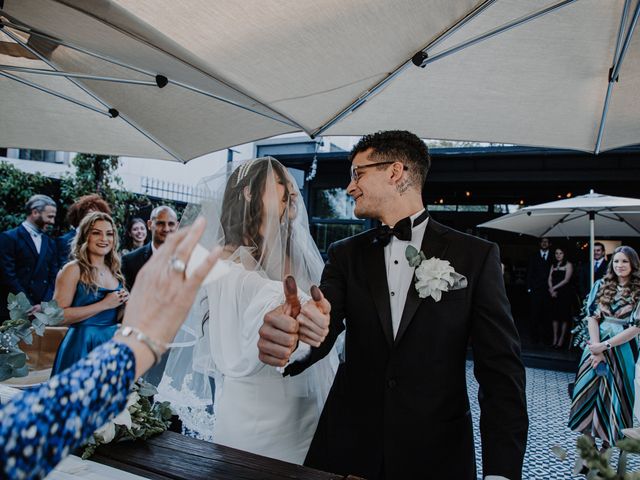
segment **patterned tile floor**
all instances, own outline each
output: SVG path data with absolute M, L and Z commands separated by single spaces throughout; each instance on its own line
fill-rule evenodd
M 567 391 L 567 384 L 575 378 L 573 373 L 526 368 L 527 382 L 526 391 L 530 424 L 527 448 L 524 461 L 523 480 L 573 480 L 584 479 L 584 476 L 573 476 L 572 472 L 575 459 L 576 440 L 579 435 L 574 433 L 566 426 L 570 403 Z M 473 418 L 476 443 L 476 460 L 479 470 L 481 470 L 481 456 L 479 426 L 478 422 L 480 413 L 477 397 L 478 384 L 473 376 L 473 362 L 467 362 L 467 380 Z M 550 452 L 553 445 L 560 445 L 568 451 L 569 458 L 561 462 Z M 640 455 L 632 455 L 629 460 L 629 471 L 640 470 Z

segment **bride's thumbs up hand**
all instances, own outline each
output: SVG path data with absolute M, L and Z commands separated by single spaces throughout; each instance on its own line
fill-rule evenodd
M 260 361 L 271 366 L 283 367 L 287 364 L 290 356 L 296 348 L 298 343 L 298 334 L 299 324 L 295 317 L 299 314 L 301 308 L 298 297 L 295 279 L 289 275 L 284 281 L 285 303 L 277 307 L 265 315 L 263 324 L 259 331 L 259 337 L 258 345 Z
M 301 305 L 298 296 L 298 291 L 296 282 L 294 276 L 288 275 L 284 281 L 285 307 L 285 312 L 291 316 L 291 317 L 296 318 L 299 314 L 301 309 Z
M 299 340 L 314 347 L 319 347 L 326 337 L 329 332 L 329 327 L 331 306 L 318 287 L 314 285 L 310 291 L 312 298 L 302 306 L 301 312 L 297 317 L 299 324 Z

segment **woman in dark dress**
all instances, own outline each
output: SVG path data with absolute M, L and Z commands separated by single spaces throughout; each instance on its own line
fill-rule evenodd
M 561 348 L 565 341 L 572 314 L 572 305 L 575 295 L 571 281 L 573 274 L 573 264 L 567 260 L 566 253 L 563 248 L 555 248 L 555 260 L 550 271 L 548 281 L 549 291 L 551 298 L 551 316 L 553 331 L 553 342 L 552 346 L 555 348 Z

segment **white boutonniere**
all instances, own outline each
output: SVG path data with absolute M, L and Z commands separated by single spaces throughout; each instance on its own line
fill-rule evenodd
M 406 249 L 405 254 L 410 266 L 415 267 L 415 287 L 420 298 L 426 298 L 430 296 L 437 302 L 441 300 L 442 293 L 455 290 L 462 289 L 467 287 L 467 281 L 466 277 L 456 272 L 449 261 L 434 257 L 427 259 L 424 253 L 409 245 Z

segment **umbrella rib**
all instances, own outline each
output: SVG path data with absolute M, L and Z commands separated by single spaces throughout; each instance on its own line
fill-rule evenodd
M 640 233 L 640 229 L 639 229 L 633 225 L 628 221 L 617 213 L 613 211 L 613 215 L 620 221 L 624 223 L 638 233 Z
M 631 38 L 638 20 L 638 16 L 640 12 L 640 3 L 637 4 L 632 21 L 627 32 L 622 50 L 620 50 L 622 35 L 628 14 L 630 4 L 630 0 L 626 0 L 621 19 L 616 46 L 616 50 L 614 54 L 613 64 L 610 70 L 610 76 L 609 80 L 597 136 L 594 152 L 596 155 L 600 152 L 609 106 L 614 84 L 618 79 L 619 71 L 629 46 Z
M 510 22 L 448 49 L 428 59 L 427 51 L 441 41 L 440 37 L 417 53 L 372 88 L 365 91 L 352 103 L 318 128 L 311 133 L 312 138 L 322 133 L 364 104 L 372 96 L 383 88 L 392 80 L 405 70 L 412 64 L 421 67 L 452 54 L 502 33 L 575 2 L 576 0 L 563 0 L 555 4 Z M 459 29 L 484 10 L 494 2 L 485 2 L 466 16 L 442 36 L 449 36 L 454 31 Z
M 414 57 L 416 66 L 424 68 L 429 64 L 474 45 L 529 22 L 566 6 L 578 0 L 564 0 L 555 4 L 530 14 L 511 21 L 482 34 L 472 38 L 430 57 L 424 52 L 419 56 L 420 52 Z
M 48 94 L 82 107 L 111 118 L 118 116 L 109 112 L 103 111 L 98 108 L 86 103 L 63 94 L 50 89 L 41 85 L 11 74 L 6 72 L 0 71 L 0 76 L 4 76 L 4 77 L 22 84 Z
M 569 216 L 571 212 L 569 213 L 568 213 L 544 231 L 540 236 L 540 237 L 544 237 L 546 235 L 558 225 L 563 223 L 565 219 Z
M 116 83 L 121 83 L 139 85 L 158 87 L 156 81 L 149 81 L 112 77 L 94 75 L 68 72 L 35 68 L 22 67 L 11 65 L 0 64 L 0 70 L 5 71 L 14 71 L 39 75 L 64 77 L 69 78 L 75 78 L 89 80 L 104 81 Z
M 412 57 L 401 64 L 382 80 L 369 89 L 365 91 L 355 100 L 325 123 L 319 127 L 310 134 L 311 138 L 315 138 L 361 106 L 372 96 L 382 89 L 388 83 L 413 64 Z M 476 17 L 498 0 L 485 0 L 483 3 L 468 13 L 452 26 L 427 45 L 421 51 L 427 50 L 436 46 Z
M 208 77 L 213 79 L 253 102 L 275 113 L 273 116 L 265 112 L 256 111 L 250 107 L 225 97 L 201 90 L 184 83 L 169 79 L 171 83 L 207 96 L 219 101 L 270 119 L 299 129 L 310 135 L 308 130 L 284 114 L 245 93 L 213 75 L 160 48 L 129 32 L 108 22 L 101 18 L 74 5 L 70 5 L 63 1 L 53 0 L 55 2 L 82 13 L 139 42 L 170 57 Z M 131 69 L 155 77 L 157 73 L 152 73 L 106 56 L 49 36 L 45 34 L 11 24 L 9 26 L 33 35 L 39 36 L 60 45 L 122 67 Z
M 110 112 L 115 112 L 119 113 L 120 118 L 176 160 L 182 162 L 183 164 L 187 162 L 180 156 L 164 145 L 148 133 L 144 131 L 128 118 L 112 108 L 98 96 L 86 87 L 72 78 L 67 78 L 67 80 L 93 98 L 98 102 L 102 104 L 105 108 L 109 109 L 109 116 L 113 117 L 114 115 Z M 44 56 L 34 48 L 31 47 L 24 42 L 19 37 L 3 28 L 3 32 L 20 45 L 36 56 L 51 68 L 57 71 L 57 67 Z M 74 101 L 73 103 L 78 103 Z

